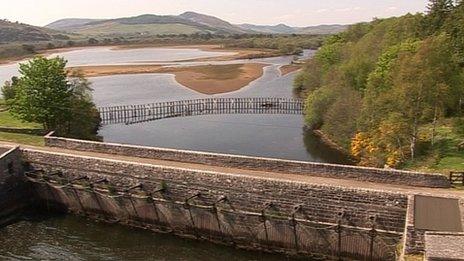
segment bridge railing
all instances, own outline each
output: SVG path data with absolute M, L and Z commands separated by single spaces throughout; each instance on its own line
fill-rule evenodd
M 205 99 L 200 99 L 165 102 L 153 103 L 149 104 L 102 107 L 98 109 L 103 124 L 113 124 L 122 123 L 131 124 L 140 122 L 157 120 L 166 118 L 216 114 L 304 114 L 304 101 L 299 99 L 283 98 L 207 98 Z

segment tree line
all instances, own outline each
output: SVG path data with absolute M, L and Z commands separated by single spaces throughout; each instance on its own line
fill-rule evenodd
M 452 118 L 456 132 L 464 132 L 463 108 L 464 100 L 464 1 L 431 0 L 425 14 L 408 14 L 399 18 L 375 19 L 371 22 L 352 25 L 348 30 L 328 38 L 314 58 L 307 63 L 304 69 L 295 80 L 295 88 L 307 96 L 307 110 L 306 121 L 308 126 L 314 129 L 320 129 L 334 141 L 351 153 L 362 165 L 383 167 L 385 165 L 396 167 L 409 160 L 414 160 L 421 151 L 419 144 L 425 139 L 434 147 L 437 123 L 442 118 Z M 419 129 L 426 124 L 432 126 L 426 138 L 420 136 Z

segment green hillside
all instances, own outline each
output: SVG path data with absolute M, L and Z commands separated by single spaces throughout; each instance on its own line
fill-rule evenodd
M 5 20 L 0 20 L 0 44 L 15 42 L 34 42 L 47 41 L 68 39 L 68 36 L 56 31 L 44 28 L 38 27 L 16 22 L 12 22 Z
M 386 165 L 394 167 L 423 165 L 438 170 L 453 169 L 464 169 L 464 148 L 458 148 L 464 139 L 464 3 L 454 4 L 449 0 L 435 0 L 430 3 L 428 14 L 406 15 L 398 18 L 376 19 L 369 23 L 362 23 L 351 26 L 347 31 L 329 38 L 295 81 L 295 87 L 307 95 L 307 123 L 311 128 L 322 130 L 327 136 L 350 152 L 363 165 L 382 167 Z
M 224 33 L 229 34 L 243 32 L 240 28 L 232 26 L 228 27 L 226 22 L 216 18 L 190 12 L 177 16 L 165 15 L 167 16 L 153 15 L 149 14 L 132 17 L 121 18 L 105 20 L 89 20 L 86 23 L 86 19 L 66 19 L 55 22 L 46 26 L 49 28 L 62 28 L 68 32 L 84 35 L 115 36 L 141 35 L 176 34 L 211 33 Z
M 196 27 L 183 24 L 123 24 L 111 22 L 107 22 L 105 23 L 101 23 L 94 25 L 81 28 L 73 31 L 80 34 L 95 36 L 116 35 L 142 35 L 147 34 L 151 35 L 178 34 L 191 34 L 195 33 L 206 32 Z

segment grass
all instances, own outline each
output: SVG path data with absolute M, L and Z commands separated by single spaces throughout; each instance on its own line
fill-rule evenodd
M 432 129 L 432 125 L 423 125 L 420 131 L 421 141 L 420 147 L 423 152 L 415 162 L 407 162 L 405 166 L 407 169 L 411 169 L 430 172 L 437 172 L 445 174 L 449 174 L 450 171 L 464 171 L 464 150 L 458 150 L 458 144 L 464 141 L 464 135 L 458 134 L 452 125 L 452 119 L 447 119 L 439 123 L 436 129 L 437 133 L 435 146 L 431 147 L 430 134 Z
M 39 135 L 25 134 L 14 133 L 4 132 L 0 132 L 0 141 L 11 142 L 21 144 L 39 146 L 44 146 L 44 141 L 43 137 Z M 7 111 L 2 111 L 0 114 L 0 127 L 14 128 L 35 129 L 40 129 L 42 125 L 35 123 L 24 122 L 15 118 Z M 0 101 L 0 108 L 2 105 L 2 101 Z
M 27 128 L 34 129 L 41 128 L 41 124 L 25 122 L 15 118 L 7 111 L 2 111 L 4 112 L 0 112 L 0 127 L 19 128 Z
M 0 132 L 0 141 L 12 142 L 15 143 L 27 145 L 40 146 L 44 146 L 44 140 L 43 136 L 34 135 L 26 134 L 18 134 L 14 133 Z

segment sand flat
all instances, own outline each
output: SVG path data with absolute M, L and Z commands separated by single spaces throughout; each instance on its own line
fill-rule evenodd
M 163 73 L 174 74 L 177 82 L 197 92 L 210 95 L 236 91 L 246 86 L 251 82 L 259 78 L 263 75 L 263 68 L 268 65 L 259 63 L 248 63 L 246 64 L 214 65 L 209 65 L 182 67 L 165 67 L 161 65 L 118 65 L 90 66 L 72 67 L 67 70 L 72 71 L 80 71 L 85 77 L 92 77 L 112 75 L 125 74 Z

